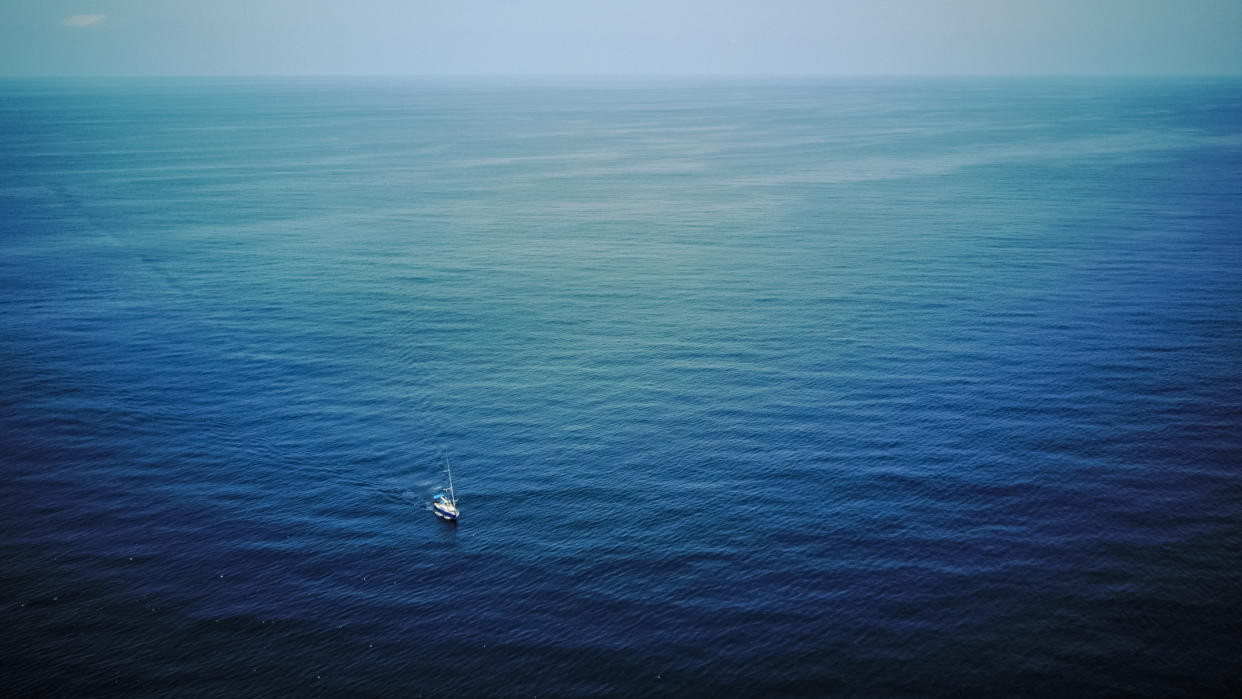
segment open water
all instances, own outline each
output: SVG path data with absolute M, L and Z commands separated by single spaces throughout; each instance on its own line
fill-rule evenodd
M 574 82 L 477 80 L 218 80 L 0 82 L 0 666 L 6 693 L 92 695 L 600 696 L 1237 694 L 1242 686 L 1242 85 L 1238 80 L 743 80 Z M 428 510 L 450 459 L 463 516 L 454 527 Z

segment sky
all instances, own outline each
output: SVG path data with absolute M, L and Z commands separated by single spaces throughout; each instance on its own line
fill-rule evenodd
M 939 75 L 1242 75 L 1242 0 L 443 0 L 6 0 L 0 3 L 0 76 L 195 75 Z

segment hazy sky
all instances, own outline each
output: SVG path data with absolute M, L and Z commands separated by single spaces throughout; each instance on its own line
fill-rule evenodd
M 5 0 L 0 3 L 0 75 L 550 74 L 554 75 L 779 74 L 1242 74 L 1242 0 L 631 0 L 627 1 L 551 0 L 123 0 Z

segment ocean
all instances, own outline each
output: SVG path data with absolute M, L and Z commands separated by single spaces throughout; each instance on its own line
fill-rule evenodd
M 1242 81 L 1234 79 L 226 79 L 3 80 L 0 84 L 0 592 L 5 693 L 64 696 L 859 696 L 1238 695 L 1242 674 Z M 450 463 L 462 518 L 450 525 L 430 512 Z

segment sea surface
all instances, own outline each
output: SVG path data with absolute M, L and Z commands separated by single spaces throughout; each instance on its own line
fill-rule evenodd
M 1242 682 L 1242 80 L 858 79 L 820 80 L 134 79 L 0 81 L 0 672 L 6 694 L 166 696 L 860 696 L 1239 695 Z M 449 525 L 429 511 L 450 463 L 463 517 Z

